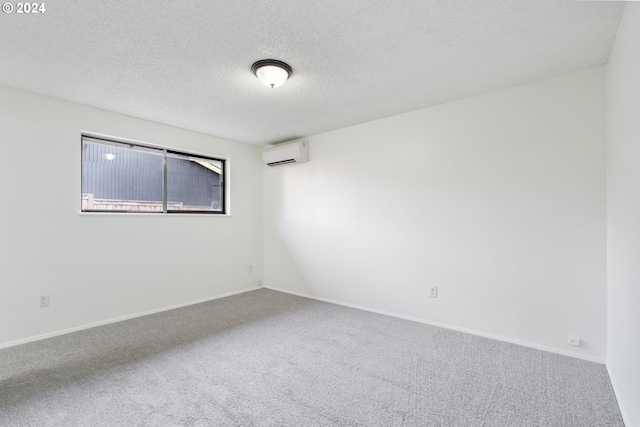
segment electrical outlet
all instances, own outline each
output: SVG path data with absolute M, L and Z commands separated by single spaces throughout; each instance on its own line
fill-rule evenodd
M 429 297 L 431 298 L 435 298 L 439 297 L 436 295 L 438 294 L 437 290 L 438 290 L 437 286 L 430 286 L 429 289 Z
M 258 281 L 258 286 L 261 287 L 263 286 L 263 281 L 261 280 Z
M 253 265 L 249 265 L 248 270 L 249 273 L 252 273 L 253 271 Z
M 580 338 L 577 336 L 573 336 L 569 335 L 567 340 L 568 344 L 575 346 L 580 346 Z
M 41 308 L 47 307 L 49 306 L 50 298 L 49 294 L 38 295 L 38 307 Z

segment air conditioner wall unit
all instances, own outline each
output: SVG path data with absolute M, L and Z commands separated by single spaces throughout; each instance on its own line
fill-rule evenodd
M 298 140 L 282 143 L 267 147 L 263 151 L 263 161 L 265 165 L 272 167 L 295 163 L 303 163 L 309 161 L 309 143 L 307 138 Z

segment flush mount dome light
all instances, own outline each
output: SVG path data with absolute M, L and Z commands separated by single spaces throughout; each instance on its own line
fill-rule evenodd
M 254 63 L 251 68 L 252 71 L 261 82 L 267 86 L 273 88 L 280 86 L 285 83 L 292 73 L 292 68 L 287 64 L 281 61 L 270 59 L 266 59 L 264 60 L 260 60 Z

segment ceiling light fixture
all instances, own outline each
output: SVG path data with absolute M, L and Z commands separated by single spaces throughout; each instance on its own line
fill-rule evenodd
M 287 64 L 278 60 L 267 59 L 263 60 L 256 61 L 251 67 L 251 70 L 262 83 L 269 87 L 274 88 L 280 86 L 285 83 L 292 73 L 292 68 Z

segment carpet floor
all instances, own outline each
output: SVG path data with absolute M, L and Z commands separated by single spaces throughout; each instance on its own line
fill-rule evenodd
M 418 323 L 261 289 L 243 294 L 0 350 L 0 426 L 327 426 L 624 426 L 604 365 Z

